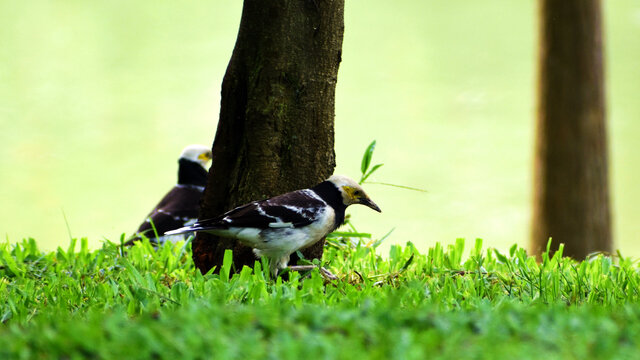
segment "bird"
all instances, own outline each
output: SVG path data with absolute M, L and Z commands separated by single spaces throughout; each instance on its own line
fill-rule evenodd
M 362 204 L 378 212 L 382 211 L 370 198 L 356 181 L 344 175 L 333 175 L 326 180 L 310 188 L 293 191 L 267 199 L 251 202 L 235 208 L 217 217 L 198 221 L 194 224 L 166 232 L 166 236 L 198 231 L 222 237 L 236 239 L 242 244 L 252 248 L 255 254 L 269 259 L 271 273 L 277 276 L 279 270 L 286 268 L 291 254 L 298 250 L 311 246 L 344 223 L 346 207 L 355 204 Z
M 167 241 L 175 242 L 184 239 L 184 235 L 169 236 L 163 235 L 164 233 L 196 222 L 199 210 L 200 202 L 207 180 L 207 166 L 212 157 L 212 153 L 209 147 L 197 144 L 185 146 L 178 160 L 178 178 L 177 183 L 160 201 L 146 217 L 132 238 L 124 244 L 130 245 L 146 236 L 152 243 L 162 244 Z

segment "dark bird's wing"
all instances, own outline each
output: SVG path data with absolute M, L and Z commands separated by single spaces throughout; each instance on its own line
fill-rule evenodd
M 328 205 L 310 190 L 299 190 L 264 200 L 249 203 L 236 208 L 216 218 L 199 221 L 193 226 L 191 231 L 214 229 L 227 229 L 231 227 L 264 229 L 269 228 L 282 228 L 286 227 L 295 228 L 309 225 L 316 220 Z
M 199 208 L 199 204 L 202 194 L 202 189 L 194 186 L 185 186 L 177 185 L 168 193 L 164 197 L 148 215 L 145 220 L 138 229 L 137 234 L 142 234 L 149 238 L 155 238 L 155 233 L 152 227 L 155 227 L 156 231 L 159 236 L 163 235 L 165 232 L 183 227 L 188 222 L 197 219 Z

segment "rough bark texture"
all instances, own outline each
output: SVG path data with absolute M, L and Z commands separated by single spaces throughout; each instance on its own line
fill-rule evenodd
M 203 198 L 200 219 L 214 217 L 241 204 L 313 185 L 329 177 L 335 166 L 334 139 L 334 105 L 337 74 L 340 61 L 344 26 L 344 0 L 245 0 L 237 41 L 222 84 L 220 119 L 212 149 L 213 161 Z M 239 271 L 243 265 L 253 266 L 256 258 L 250 249 L 230 240 L 199 233 L 193 243 L 193 256 L 195 264 L 204 273 L 214 266 L 220 266 L 225 249 L 234 249 L 234 267 Z M 324 240 L 303 251 L 306 258 L 321 258 Z
M 539 64 L 537 135 L 534 182 L 534 201 L 532 231 L 532 252 L 539 254 L 545 247 L 549 237 L 553 237 L 553 250 L 560 242 L 565 244 L 564 254 L 580 259 L 595 251 L 610 251 L 612 246 L 608 181 L 607 141 L 606 137 L 601 16 L 601 5 L 599 0 L 542 0 L 540 11 L 541 22 Z

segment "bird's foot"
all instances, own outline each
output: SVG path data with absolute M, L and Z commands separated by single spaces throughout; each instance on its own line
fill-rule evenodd
M 319 266 L 313 265 L 291 265 L 293 266 L 288 266 L 289 271 L 309 271 L 313 269 L 318 267 Z M 338 278 L 337 276 L 333 274 L 327 269 L 323 267 L 319 267 L 319 272 L 325 279 L 330 280 L 337 280 Z

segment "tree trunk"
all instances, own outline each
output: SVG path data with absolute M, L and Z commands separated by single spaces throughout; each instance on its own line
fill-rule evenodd
M 608 185 L 607 141 L 606 137 L 601 16 L 600 0 L 541 0 L 540 16 L 541 26 L 540 36 L 537 133 L 534 181 L 534 200 L 532 230 L 532 252 L 539 254 L 545 247 L 549 237 L 553 238 L 553 249 L 557 249 L 559 243 L 565 243 L 564 254 L 580 259 L 595 251 L 610 251 L 612 247 Z
M 269 1 L 245 0 L 236 44 L 222 84 L 220 117 L 213 147 L 213 160 L 201 207 L 200 219 L 215 217 L 239 205 L 294 190 L 309 187 L 329 177 L 335 168 L 334 135 L 335 89 L 341 54 L 344 25 L 344 0 L 275 0 Z M 235 269 L 240 270 L 243 265 L 253 266 L 256 257 L 251 250 L 233 240 L 220 238 L 204 233 L 198 233 L 193 243 L 193 258 L 196 266 L 204 273 L 214 266 L 220 267 L 225 249 L 233 249 Z M 324 239 L 302 252 L 306 258 L 318 258 L 322 256 Z M 295 263 L 295 253 L 291 260 Z

